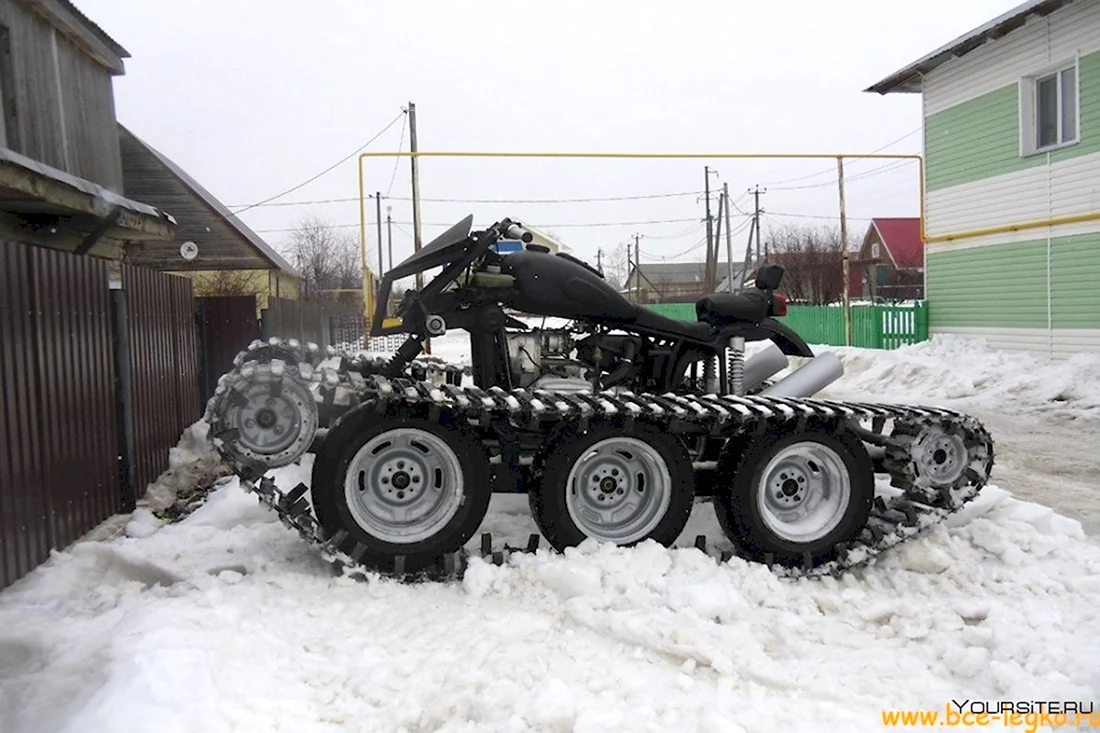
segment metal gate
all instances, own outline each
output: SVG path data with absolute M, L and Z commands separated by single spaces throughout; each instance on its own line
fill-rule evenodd
M 259 322 L 257 316 L 255 295 L 242 296 L 196 297 L 194 315 L 199 345 L 199 394 L 202 410 L 216 387 L 218 378 L 232 369 L 234 357 L 254 340 L 260 337 Z

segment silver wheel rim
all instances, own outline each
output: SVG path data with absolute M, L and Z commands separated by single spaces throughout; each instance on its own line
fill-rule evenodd
M 275 374 L 268 365 L 257 366 L 249 377 L 238 381 L 237 386 L 229 394 L 225 420 L 227 427 L 237 430 L 235 441 L 242 453 L 268 464 L 283 462 L 288 458 L 294 458 L 307 448 L 316 429 L 317 415 L 314 398 L 307 388 L 289 375 Z
M 658 451 L 642 440 L 628 437 L 603 439 L 589 447 L 574 463 L 568 475 L 566 503 L 569 517 L 582 533 L 599 541 L 622 545 L 639 541 L 647 537 L 658 525 L 667 512 L 671 502 L 672 486 L 671 474 L 665 461 Z
M 818 540 L 833 531 L 840 523 L 850 503 L 851 483 L 847 468 L 837 452 L 817 442 L 799 442 L 783 448 L 766 464 L 757 493 L 757 506 L 767 527 L 778 536 L 787 541 L 802 543 Z
M 934 486 L 950 486 L 961 477 L 968 465 L 968 451 L 962 436 L 954 433 L 949 433 L 940 428 L 933 428 L 923 433 L 913 446 L 913 455 L 924 481 Z
M 447 442 L 435 434 L 415 428 L 397 428 L 379 433 L 357 451 L 350 461 L 344 482 L 345 500 L 353 519 L 364 531 L 382 541 L 397 544 L 412 544 L 432 537 L 451 521 L 461 506 L 464 494 L 464 479 L 459 458 Z

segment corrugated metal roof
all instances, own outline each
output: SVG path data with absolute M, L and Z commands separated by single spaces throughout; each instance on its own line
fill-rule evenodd
M 954 58 L 960 57 L 989 42 L 1002 37 L 1023 26 L 1029 18 L 1045 16 L 1078 0 L 1028 0 L 1005 13 L 955 39 L 864 90 L 885 95 L 892 92 L 913 93 L 922 91 L 922 76 Z
M 896 267 L 912 269 L 924 267 L 924 244 L 920 236 L 920 218 L 914 217 L 884 218 L 873 218 L 871 226 L 877 230 L 880 239 L 887 249 Z
M 65 185 L 94 197 L 97 205 L 101 210 L 96 215 L 104 216 L 112 206 L 117 206 L 128 211 L 162 220 L 173 226 L 177 224 L 176 220 L 170 215 L 152 206 L 120 195 L 100 185 L 32 159 L 5 147 L 0 147 L 0 161 L 12 164 Z
M 64 7 L 88 29 L 92 33 L 115 52 L 121 58 L 131 58 L 129 52 L 107 34 L 105 31 L 82 12 L 69 0 L 57 0 L 58 3 Z
M 640 268 L 642 276 L 655 281 L 659 278 L 662 284 L 689 284 L 702 283 L 705 270 L 705 262 L 682 262 L 680 263 L 641 263 Z M 727 263 L 723 261 L 717 265 L 718 278 L 727 272 Z M 741 263 L 734 262 L 735 271 L 741 267 Z M 635 270 L 631 269 L 631 279 Z
M 301 274 L 262 238 L 235 215 L 219 200 L 173 161 L 151 146 L 119 122 L 119 129 L 131 137 L 148 152 L 188 189 L 219 215 L 227 225 L 237 232 L 277 269 L 296 276 Z

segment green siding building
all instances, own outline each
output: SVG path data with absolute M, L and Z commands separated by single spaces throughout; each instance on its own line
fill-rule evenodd
M 1060 357 L 1081 352 L 1100 352 L 1100 3 L 1096 0 L 1030 0 L 866 89 L 878 93 L 921 93 L 923 104 L 925 176 L 926 294 L 930 304 L 930 331 L 986 338 L 995 347 L 1034 351 Z

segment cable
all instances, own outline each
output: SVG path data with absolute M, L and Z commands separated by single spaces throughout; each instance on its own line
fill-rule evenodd
M 401 157 L 395 157 L 393 170 L 391 176 L 391 180 L 385 196 L 388 199 L 393 188 Z M 408 119 L 407 110 L 403 109 L 405 114 L 402 125 L 397 152 L 403 151 L 404 140 Z
M 542 223 L 532 224 L 539 228 L 575 228 L 598 227 L 633 226 L 642 226 L 658 224 L 691 222 L 699 222 L 696 217 L 686 218 L 642 221 L 594 222 Z M 277 229 L 253 230 L 257 233 L 276 233 L 297 231 L 297 227 Z M 422 226 L 433 226 L 448 227 L 453 226 L 454 222 L 422 222 Z M 331 228 L 349 228 L 360 227 L 359 223 L 349 224 L 327 225 Z M 399 224 L 412 225 L 412 221 L 392 221 L 395 226 Z M 377 226 L 377 221 L 367 221 L 367 226 Z
M 768 212 L 768 216 L 800 218 L 819 219 L 839 221 L 839 215 L 830 216 L 824 215 L 801 214 L 777 212 Z M 846 219 L 850 221 L 872 221 L 871 217 L 859 217 L 846 215 Z
M 761 184 L 767 187 L 778 187 L 784 184 L 814 178 L 829 173 L 836 173 L 836 167 L 814 173 L 776 182 Z M 872 151 L 868 154 L 873 154 L 878 153 L 910 137 L 923 129 L 921 126 L 898 138 Z M 782 190 L 793 190 L 793 188 L 788 189 L 779 189 Z M 856 163 L 860 160 L 856 158 Z M 830 185 L 828 184 L 818 184 L 821 185 Z
M 323 171 L 301 183 L 276 195 L 232 212 L 234 216 L 254 208 L 265 205 L 272 201 L 301 188 L 318 179 L 353 157 L 380 137 L 394 125 L 400 119 L 407 113 L 403 109 L 400 114 L 369 140 L 351 153 Z
M 912 161 L 905 159 L 889 163 L 851 175 L 845 175 L 844 179 L 846 184 L 866 178 L 871 177 L 894 170 L 899 169 Z M 787 191 L 811 189 L 838 185 L 835 180 L 821 183 L 807 184 L 796 186 L 784 186 L 772 187 L 776 190 Z
M 463 203 L 486 204 L 548 204 L 589 203 L 653 199 L 700 195 L 703 191 L 691 191 L 656 194 L 649 194 L 626 196 L 564 199 L 471 199 L 449 198 L 420 198 L 421 203 Z M 249 208 L 260 206 L 291 206 L 321 204 L 359 202 L 359 197 L 323 199 L 288 202 L 253 204 Z M 411 202 L 411 197 L 393 197 L 386 195 L 386 200 Z

